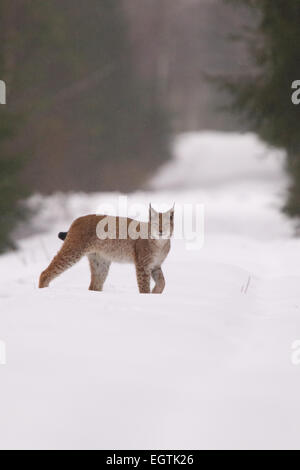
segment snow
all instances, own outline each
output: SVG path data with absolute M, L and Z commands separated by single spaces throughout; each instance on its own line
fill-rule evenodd
M 171 253 L 165 263 L 166 289 L 162 296 L 138 295 L 133 267 L 129 265 L 113 265 L 103 293 L 88 292 L 89 272 L 86 259 L 56 280 L 49 289 L 37 290 L 38 276 L 61 245 L 56 232 L 66 230 L 74 217 L 96 211 L 105 203 L 117 200 L 119 194 L 59 194 L 46 198 L 36 195 L 28 203 L 37 210 L 30 230 L 35 232 L 19 241 L 20 251 L 0 257 L 0 339 L 6 343 L 7 365 L 0 365 L 0 449 L 291 449 L 300 447 L 299 429 L 300 409 L 299 405 L 300 367 L 292 364 L 292 344 L 300 338 L 300 243 L 293 235 L 293 225 L 279 211 L 287 183 L 283 173 L 284 153 L 267 148 L 252 135 L 200 133 L 179 136 L 174 143 L 174 160 L 163 168 L 153 180 L 148 191 L 128 195 L 129 202 L 177 203 L 203 203 L 205 208 L 205 241 L 202 250 L 188 251 L 184 240 L 173 240 Z

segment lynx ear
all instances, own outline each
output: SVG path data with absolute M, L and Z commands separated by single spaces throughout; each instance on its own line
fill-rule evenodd
M 153 209 L 150 202 L 149 207 L 149 219 L 151 222 L 151 218 L 153 211 Z
M 150 202 L 149 206 L 149 210 L 150 214 L 158 214 L 158 213 L 152 206 Z

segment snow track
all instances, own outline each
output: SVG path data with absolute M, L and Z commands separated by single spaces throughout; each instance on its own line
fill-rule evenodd
M 291 364 L 292 343 L 300 337 L 300 242 L 292 237 L 293 227 L 280 213 L 278 209 L 285 186 L 277 153 L 268 152 L 253 136 L 237 136 L 210 135 L 188 136 L 177 147 L 177 160 L 169 169 L 163 169 L 154 182 L 155 192 L 131 194 L 130 200 L 158 202 L 175 198 L 177 202 L 204 202 L 206 207 L 205 245 L 201 251 L 187 251 L 184 242 L 175 240 L 170 255 L 165 264 L 166 290 L 162 296 L 138 295 L 133 266 L 113 265 L 103 293 L 88 292 L 89 271 L 86 259 L 52 283 L 50 290 L 37 290 L 38 275 L 62 244 L 56 237 L 57 230 L 65 230 L 73 217 L 97 210 L 99 202 L 117 197 L 111 194 L 60 196 L 30 201 L 41 206 L 34 223 L 35 230 L 45 230 L 20 242 L 20 251 L 0 258 L 0 339 L 6 343 L 7 364 L 0 367 L 0 448 L 132 449 L 145 448 L 161 449 L 224 448 L 300 448 L 298 423 L 300 419 L 299 395 L 300 368 Z M 230 157 L 219 166 L 219 183 L 208 183 L 210 178 L 202 174 L 197 187 L 195 174 L 219 156 L 222 138 Z M 203 160 L 195 165 L 192 184 L 188 177 L 179 182 L 188 155 L 197 153 L 197 149 Z M 242 165 L 234 178 L 235 158 L 234 151 L 247 155 L 246 175 L 242 176 Z M 265 165 L 256 155 L 267 154 Z M 161 190 L 163 173 L 168 190 Z

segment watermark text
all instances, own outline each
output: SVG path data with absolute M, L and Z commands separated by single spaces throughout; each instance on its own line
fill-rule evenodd
M 204 204 L 181 204 L 177 203 L 172 208 L 167 204 L 160 204 L 159 211 L 150 206 L 140 203 L 129 204 L 126 196 L 120 196 L 115 203 L 109 203 L 101 204 L 98 208 L 98 214 L 104 214 L 96 228 L 97 237 L 101 240 L 113 239 L 124 240 L 129 239 L 133 240 L 142 239 L 166 239 L 173 238 L 177 240 L 184 240 L 186 245 L 186 250 L 198 250 L 202 248 L 204 243 Z
M 6 85 L 4 81 L 2 80 L 0 80 L 0 104 L 5 105 L 6 103 Z
M 292 103 L 295 105 L 299 105 L 300 103 L 300 80 L 295 80 L 292 84 L 292 89 L 295 90 L 292 94 Z
M 292 351 L 291 357 L 291 361 L 292 365 L 296 366 L 300 366 L 300 340 L 296 340 L 292 343 L 291 347 Z
M 4 341 L 0 340 L 0 366 L 2 365 L 6 365 L 6 343 Z

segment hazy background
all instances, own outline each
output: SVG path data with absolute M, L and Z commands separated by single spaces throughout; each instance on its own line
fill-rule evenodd
M 2 250 L 9 246 L 10 234 L 20 214 L 19 201 L 27 194 L 35 193 L 50 194 L 57 192 L 81 191 L 85 192 L 115 190 L 127 192 L 144 187 L 159 167 L 171 158 L 171 144 L 175 136 L 184 132 L 208 130 L 227 131 L 255 131 L 267 142 L 286 149 L 298 162 L 298 108 L 291 104 L 291 82 L 297 78 L 300 9 L 298 1 L 279 2 L 248 0 L 91 0 L 87 2 L 81 0 L 0 0 L 0 78 L 7 83 L 7 106 L 0 106 L 0 181 L 1 219 L 0 246 Z M 297 186 L 289 212 L 298 216 L 299 191 Z M 291 164 L 289 170 L 291 175 L 300 173 L 299 166 Z M 281 90 L 283 99 L 276 101 Z M 259 42 L 253 48 L 253 39 Z M 278 64 L 285 64 L 279 71 Z M 268 83 L 268 76 L 275 78 Z
M 300 239 L 293 236 L 300 211 L 300 107 L 292 104 L 292 82 L 300 78 L 300 0 L 0 0 L 0 79 L 7 81 L 7 104 L 0 107 L 0 340 L 7 345 L 7 366 L 0 366 L 0 449 L 18 449 L 299 449 Z M 134 265 L 113 263 L 102 293 L 88 291 L 90 276 L 87 260 L 83 259 L 51 284 L 50 289 L 38 289 L 38 278 L 62 245 L 57 232 L 68 230 L 74 218 L 91 213 L 107 213 L 108 204 L 124 216 L 118 205 L 120 195 L 128 197 L 129 216 L 139 217 L 133 204 L 141 204 L 147 221 L 149 201 L 155 208 L 176 202 L 175 228 L 182 228 L 180 212 L 187 203 L 188 214 L 200 204 L 205 212 L 194 235 L 205 243 L 190 251 L 186 240 L 172 239 L 172 248 L 163 266 L 167 286 L 161 297 L 138 295 Z M 5 254 L 14 241 L 18 249 Z

